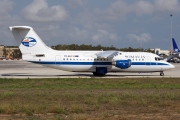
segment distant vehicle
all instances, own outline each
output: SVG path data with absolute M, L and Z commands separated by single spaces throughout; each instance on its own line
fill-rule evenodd
M 175 57 L 174 57 L 170 59 L 166 62 L 176 63 L 180 63 L 180 59 L 179 59 Z
M 20 44 L 19 47 L 22 54 L 22 59 L 30 62 L 40 64 L 49 67 L 62 70 L 76 72 L 92 72 L 94 76 L 104 76 L 106 73 L 111 72 L 135 72 L 139 73 L 143 72 L 160 72 L 160 76 L 165 76 L 164 75 L 163 71 L 168 70 L 174 68 L 174 65 L 171 64 L 166 61 L 162 60 L 161 59 L 158 55 L 152 53 L 142 52 L 132 52 L 110 51 L 100 51 L 102 50 L 96 51 L 68 51 L 60 50 L 60 51 L 52 49 L 46 45 L 36 33 L 32 27 L 26 26 L 14 26 L 10 27 L 10 31 L 11 30 L 16 41 Z
M 174 59 L 172 58 L 167 61 L 167 62 L 172 63 L 170 62 L 174 62 Z
M 180 63 L 180 59 L 176 58 L 172 58 L 175 60 L 172 62 L 176 63 Z

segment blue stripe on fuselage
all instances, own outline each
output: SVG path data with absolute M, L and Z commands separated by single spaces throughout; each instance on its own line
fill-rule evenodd
M 112 62 L 57 62 L 43 61 L 28 61 L 30 62 L 38 64 L 54 65 L 58 64 L 59 65 L 112 65 Z M 157 62 L 132 62 L 132 65 L 154 65 L 152 66 L 157 65 L 169 65 L 169 64 Z

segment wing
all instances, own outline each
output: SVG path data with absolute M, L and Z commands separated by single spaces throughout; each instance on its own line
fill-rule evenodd
M 97 58 L 112 58 L 117 55 L 118 55 L 119 52 L 117 51 L 102 51 L 97 53 L 96 52 Z

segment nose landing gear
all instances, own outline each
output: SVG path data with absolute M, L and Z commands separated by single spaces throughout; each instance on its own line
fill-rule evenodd
M 160 71 L 160 76 L 164 76 L 163 70 L 161 73 Z

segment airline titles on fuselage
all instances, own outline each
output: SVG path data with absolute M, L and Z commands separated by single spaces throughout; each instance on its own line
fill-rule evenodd
M 146 57 L 142 55 L 125 55 L 125 58 L 130 59 L 133 61 L 145 61 Z
M 133 55 L 128 55 L 130 56 L 125 55 L 126 58 L 138 58 L 145 59 L 147 57 L 140 55 L 135 55 L 137 56 Z

